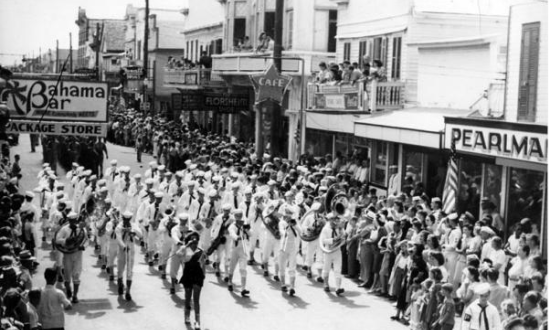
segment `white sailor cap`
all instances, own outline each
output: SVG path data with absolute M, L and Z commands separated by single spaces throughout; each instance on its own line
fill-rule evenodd
M 183 163 L 187 166 L 190 166 L 192 162 L 189 158 L 188 160 L 187 160 Z
M 243 211 L 240 209 L 236 209 L 235 211 L 234 209 L 233 215 L 240 218 L 243 216 Z
M 55 174 L 51 173 L 48 178 L 52 180 L 56 180 L 57 178 L 57 176 Z
M 122 214 L 123 218 L 130 219 L 133 217 L 133 213 L 132 212 L 127 210 L 128 211 L 126 211 Z
M 208 197 L 213 198 L 217 196 L 217 191 L 213 189 L 214 190 L 212 190 L 208 193 Z
M 26 191 L 25 196 L 29 198 L 34 198 L 35 196 L 33 192 L 31 191 Z
M 174 174 L 170 171 L 166 171 L 164 174 L 165 177 L 168 177 L 173 175 Z
M 181 171 L 177 171 L 176 173 L 176 177 L 182 178 L 184 177 L 184 173 Z
M 489 235 L 494 236 L 495 234 L 495 233 L 491 228 L 487 226 L 483 226 L 482 228 L 481 226 L 480 233 L 485 233 Z
M 105 179 L 101 179 L 97 181 L 97 186 L 101 187 L 102 186 L 106 186 L 107 182 Z
M 197 169 L 197 164 L 191 164 L 189 167 L 190 171 L 191 169 L 192 171 Z
M 162 165 L 158 166 L 158 168 L 159 171 L 163 171 L 167 168 L 166 167 L 165 165 Z
M 162 198 L 164 197 L 164 193 L 160 191 L 159 191 L 155 193 L 154 196 L 156 198 Z
M 252 194 L 253 192 L 252 188 L 250 187 L 246 187 L 244 190 L 244 194 Z
M 270 185 L 275 185 L 278 183 L 276 181 L 271 179 L 272 180 L 269 180 L 267 184 Z
M 72 163 L 72 167 L 77 167 L 80 165 L 78 163 L 74 162 Z
M 44 167 L 42 168 L 50 167 L 50 164 L 48 163 L 43 163 L 42 167 Z
M 145 180 L 145 184 L 148 185 L 153 185 L 155 183 L 154 179 L 150 178 L 149 178 Z
M 178 219 L 183 220 L 188 220 L 189 218 L 189 214 L 187 213 L 179 213 L 177 216 Z
M 140 173 L 136 173 L 133 177 L 134 179 L 138 180 L 142 178 L 142 175 Z
M 158 165 L 156 161 L 152 161 L 149 163 L 149 167 L 150 166 L 153 168 L 157 168 Z
M 318 211 L 321 207 L 321 203 L 319 202 L 314 202 L 311 207 L 312 210 L 314 211 Z
M 91 176 L 92 175 L 92 171 L 91 170 L 87 170 L 82 173 L 86 176 Z
M 212 178 L 212 182 L 219 182 L 221 181 L 221 177 L 217 175 L 216 175 Z
M 293 195 L 292 191 L 287 191 L 284 196 L 287 197 L 292 197 Z
M 194 187 L 196 184 L 196 182 L 194 181 L 189 181 L 188 183 L 187 181 L 187 186 L 190 187 Z
M 230 210 L 232 209 L 232 205 L 229 203 L 225 203 L 224 205 L 223 203 L 222 210 Z
M 109 198 L 107 198 L 103 201 L 107 204 L 112 204 L 112 200 Z
M 201 187 L 197 189 L 197 193 L 203 195 L 207 194 L 206 193 L 206 190 L 202 187 Z
M 241 184 L 238 182 L 236 182 L 232 184 L 231 187 L 232 190 L 236 189 L 240 189 L 241 188 Z
M 239 174 L 236 172 L 232 172 L 231 175 L 232 178 L 238 178 Z
M 203 177 L 205 176 L 205 172 L 203 171 L 198 171 L 196 175 L 198 177 Z
M 487 294 L 491 291 L 491 287 L 489 283 L 482 283 L 475 286 L 474 292 L 479 295 L 483 295 Z
M 116 159 L 114 159 L 110 161 L 110 163 L 112 166 L 116 166 L 118 163 Z
M 57 197 L 55 198 L 63 198 L 64 194 L 62 191 L 58 191 L 60 192 L 57 192 L 55 196 Z
M 103 187 L 98 191 L 101 193 L 108 193 L 108 188 L 107 187 Z
M 78 216 L 76 212 L 71 212 L 67 215 L 68 219 L 74 220 L 75 218 L 76 220 Z

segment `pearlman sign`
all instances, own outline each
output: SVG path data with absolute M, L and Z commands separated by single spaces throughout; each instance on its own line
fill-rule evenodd
M 519 131 L 495 127 L 484 127 L 465 125 L 450 123 L 446 123 L 445 134 L 445 148 L 449 148 L 454 141 L 456 150 L 466 152 L 485 155 L 539 163 L 547 163 L 548 141 L 548 135 L 542 133 L 523 130 Z

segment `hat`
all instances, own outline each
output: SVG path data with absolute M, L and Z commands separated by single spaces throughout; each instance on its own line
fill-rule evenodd
M 187 186 L 190 187 L 194 187 L 196 184 L 196 182 L 194 181 L 189 181 L 188 183 L 187 181 Z
M 441 199 L 438 197 L 433 197 L 431 200 L 432 203 L 439 202 L 441 202 Z
M 114 159 L 110 161 L 110 163 L 112 166 L 116 166 L 118 163 L 116 159 Z
M 274 180 L 269 180 L 267 184 L 270 185 L 275 185 L 278 183 Z
M 232 174 L 231 172 L 231 177 L 234 178 L 238 178 L 239 174 L 237 172 L 233 172 Z
M 60 192 L 57 192 L 55 196 L 57 197 L 55 198 L 63 198 L 64 194 L 62 191 L 58 191 Z
M 98 191 L 101 193 L 107 193 L 108 192 L 108 188 L 107 187 L 103 187 Z
M 452 213 L 447 216 L 448 219 L 451 220 L 457 220 L 459 218 L 457 213 L 455 212 L 456 213 Z
M 491 236 L 497 235 L 496 234 L 491 228 L 487 226 L 483 226 L 482 228 L 481 226 L 480 233 L 485 233 Z
M 232 184 L 231 187 L 232 191 L 234 189 L 239 189 L 241 188 L 241 184 L 237 182 L 236 182 Z
M 137 180 L 137 179 L 141 179 L 142 177 L 142 175 L 138 173 L 134 175 L 133 178 Z
M 440 287 L 443 289 L 449 292 L 453 292 L 454 288 L 453 284 L 449 283 L 445 283 Z
M 112 200 L 109 198 L 107 198 L 103 201 L 107 204 L 112 204 Z
M 203 177 L 205 176 L 205 172 L 203 171 L 198 171 L 196 175 L 198 177 Z
M 197 169 L 197 164 L 191 164 L 189 167 L 190 170 L 194 170 Z
M 126 211 L 121 215 L 125 218 L 130 219 L 133 217 L 133 213 L 130 211 Z
M 483 283 L 476 285 L 476 287 L 474 288 L 474 292 L 479 295 L 483 295 L 488 293 L 491 291 L 491 287 L 489 283 Z
M 27 250 L 24 250 L 19 253 L 19 260 L 22 261 L 31 261 L 36 259 L 36 258 L 32 256 L 31 252 Z
M 233 213 L 235 217 L 236 216 L 242 217 L 243 213 L 244 212 L 240 209 L 236 209 Z
M 189 218 L 189 214 L 187 213 L 179 213 L 177 216 L 178 219 L 183 220 L 188 220 Z
M 34 193 L 30 191 L 26 191 L 25 196 L 29 198 L 33 198 L 35 197 Z
M 184 177 L 184 173 L 181 171 L 177 171 L 176 173 L 176 177 L 182 178 Z
M 216 190 L 212 190 L 208 193 L 208 197 L 213 198 L 217 196 L 217 192 Z
M 319 186 L 319 191 L 326 191 L 329 189 L 325 186 L 321 186 L 320 188 Z
M 207 194 L 206 193 L 206 190 L 202 187 L 201 187 L 197 189 L 197 193 L 203 195 Z
M 199 241 L 200 237 L 199 233 L 195 232 L 189 232 L 184 239 L 185 244 L 187 244 L 192 241 Z
M 292 197 L 293 195 L 292 191 L 287 191 L 284 196 L 287 197 Z
M 149 178 L 145 180 L 145 184 L 148 185 L 153 185 L 155 183 L 154 179 L 150 178 Z
M 150 163 L 149 161 L 149 166 L 151 166 L 153 168 L 157 168 L 158 165 L 156 161 L 151 161 Z
M 101 179 L 97 181 L 97 185 L 100 186 L 104 186 L 108 183 L 107 182 L 105 179 Z
M 373 211 L 368 211 L 366 215 L 366 218 L 372 221 L 374 221 L 376 218 L 376 213 L 372 212 Z
M 412 201 L 420 201 L 423 199 L 419 196 L 414 196 L 412 199 Z
M 252 188 L 250 187 L 246 187 L 244 190 L 244 194 L 252 194 L 253 192 Z
M 222 210 L 231 210 L 232 206 L 230 203 L 225 203 L 224 205 L 223 203 Z
M 520 222 L 520 224 L 524 225 L 530 223 L 531 221 L 531 219 L 529 218 L 523 218 Z
M 219 182 L 221 181 L 221 177 L 217 175 L 216 174 L 213 178 L 212 176 L 212 182 Z
M 154 195 L 155 198 L 162 198 L 164 197 L 164 193 L 159 191 L 160 192 L 156 192 Z
M 50 167 L 50 164 L 48 163 L 43 163 L 42 167 L 43 165 L 43 168 Z
M 158 166 L 158 168 L 159 171 L 163 171 L 167 168 L 166 167 L 165 165 L 162 165 Z
M 78 216 L 76 212 L 71 212 L 67 215 L 68 219 L 73 219 L 71 220 L 77 219 Z
M 321 207 L 322 206 L 320 202 L 314 202 L 311 207 L 311 210 L 316 211 L 318 211 Z

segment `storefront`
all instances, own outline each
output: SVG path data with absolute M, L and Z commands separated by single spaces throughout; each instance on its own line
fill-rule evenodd
M 509 236 L 518 222 L 525 218 L 530 218 L 537 226 L 538 231 L 543 234 L 543 242 L 546 242 L 547 221 L 546 206 L 547 182 L 547 151 L 548 147 L 547 126 L 527 123 L 519 123 L 485 119 L 469 118 L 445 118 L 445 147 L 450 149 L 453 142 L 459 159 L 459 192 L 457 201 L 458 211 L 469 211 L 478 217 L 483 214 L 481 199 L 485 199 L 495 205 L 504 222 L 504 236 Z

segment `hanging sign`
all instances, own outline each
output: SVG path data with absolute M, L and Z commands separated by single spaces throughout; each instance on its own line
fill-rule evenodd
M 284 76 L 278 74 L 277 70 L 273 64 L 262 74 L 250 76 L 255 91 L 256 97 L 255 103 L 257 104 L 269 100 L 281 104 L 286 90 L 292 79 L 292 78 Z
M 66 135 L 77 136 L 100 137 L 106 137 L 107 133 L 107 124 L 103 123 L 66 122 L 47 122 L 33 121 L 11 120 L 6 127 L 6 133 L 29 133 L 51 135 Z
M 64 81 L 48 80 L 15 79 L 6 81 L 6 86 L 0 90 L 0 101 L 6 102 L 12 119 L 62 121 L 97 122 L 107 122 L 108 85 L 102 82 Z

